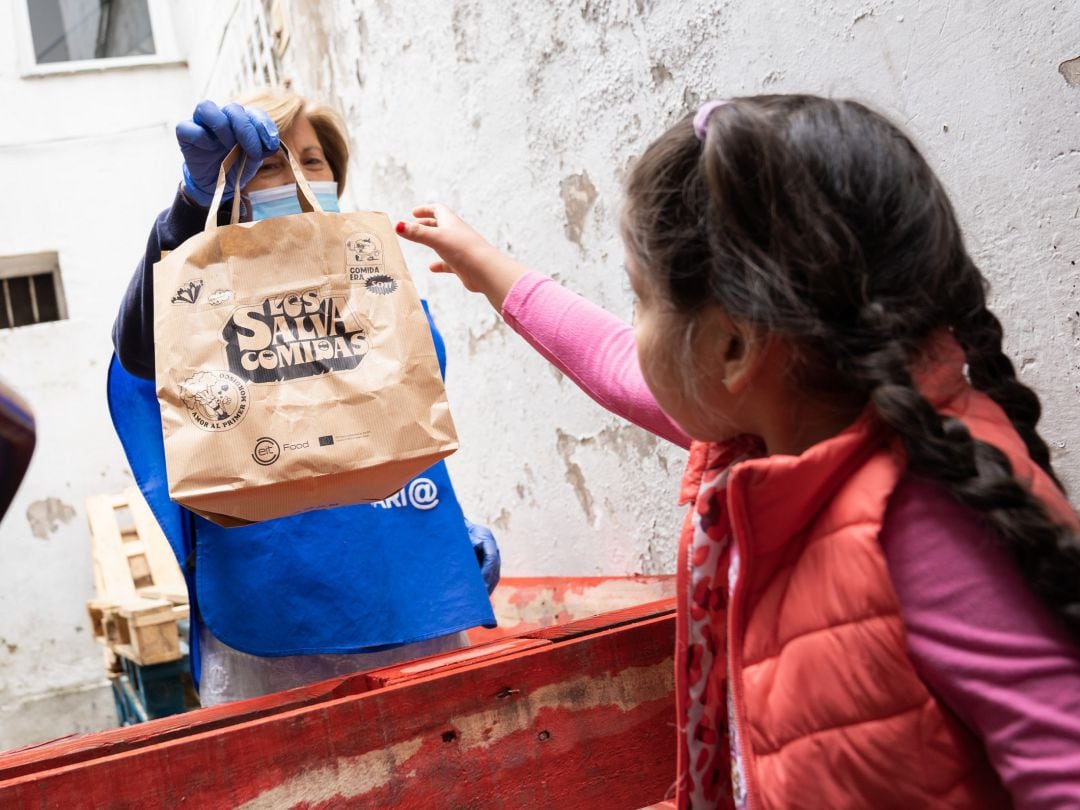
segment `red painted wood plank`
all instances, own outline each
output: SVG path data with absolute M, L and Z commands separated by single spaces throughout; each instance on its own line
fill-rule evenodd
M 529 638 L 553 640 L 570 639 L 602 630 L 609 629 L 644 619 L 669 613 L 675 609 L 676 601 L 673 597 L 618 610 L 614 610 L 578 620 L 545 628 L 528 631 L 522 634 Z
M 327 700 L 367 691 L 371 687 L 363 673 L 341 677 L 256 698 L 201 709 L 187 713 L 92 734 L 71 736 L 6 752 L 0 755 L 0 781 L 36 771 L 55 768 L 99 757 L 123 752 L 231 725 L 246 719 L 255 719 Z
M 344 676 L 262 697 L 220 705 L 162 719 L 93 734 L 68 737 L 0 754 L 0 781 L 43 770 L 53 769 L 99 757 L 112 755 L 180 738 L 330 700 L 362 693 L 384 685 L 389 681 L 398 682 L 416 677 L 412 672 L 390 675 L 388 671 L 385 677 L 372 679 L 363 673 Z M 605 616 L 611 616 L 610 625 L 655 616 L 666 602 L 641 605 L 564 625 L 566 638 L 579 634 L 578 629 L 605 628 Z M 468 650 L 479 657 L 491 657 L 489 650 L 495 646 L 499 655 L 506 650 L 498 646 L 512 636 L 505 636 L 493 642 L 472 647 Z M 435 665 L 447 658 L 456 658 L 461 652 L 451 652 L 423 659 L 390 669 L 395 670 L 420 664 Z M 553 640 L 560 638 L 557 627 L 541 631 L 523 632 L 525 638 L 543 637 L 550 632 Z M 563 581 L 558 578 L 521 578 L 546 583 Z M 605 578 L 584 578 L 590 585 Z M 674 609 L 673 601 L 667 608 Z
M 466 666 L 421 676 L 409 681 L 124 752 L 0 782 L 0 806 L 82 808 L 189 807 L 462 807 L 507 808 L 552 807 L 628 808 L 663 799 L 674 775 L 673 670 L 674 616 L 670 614 Z
M 425 676 L 438 673 L 443 674 L 455 669 L 466 667 L 473 667 L 487 661 L 515 653 L 551 644 L 549 640 L 527 638 L 506 638 L 484 645 L 469 647 L 459 651 L 407 662 L 402 664 L 366 672 L 369 688 L 374 689 L 418 679 Z
M 335 698 L 360 693 L 378 685 L 358 673 L 250 700 L 235 702 L 194 712 L 90 735 L 75 735 L 0 753 L 0 780 L 138 748 L 239 722 L 273 714 Z M 510 600 L 528 601 L 543 591 L 557 602 L 569 594 L 588 595 L 596 589 L 631 583 L 647 589 L 667 582 L 671 576 L 637 577 L 596 577 L 508 577 L 500 582 L 500 591 L 510 592 Z M 620 621 L 656 615 L 653 604 L 648 603 L 546 628 L 523 624 L 516 628 L 476 629 L 470 632 L 475 650 L 493 642 L 518 637 L 558 640 L 616 625 Z
M 675 577 L 671 575 L 660 576 L 530 577 L 510 577 L 503 579 L 491 598 L 499 623 L 499 628 L 473 628 L 467 633 L 474 643 L 489 641 L 503 636 L 579 620 L 590 616 L 675 596 Z

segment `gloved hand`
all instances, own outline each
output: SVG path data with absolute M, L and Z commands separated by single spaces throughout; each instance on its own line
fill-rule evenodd
M 465 520 L 471 542 L 478 562 L 481 568 L 481 574 L 489 594 L 493 592 L 500 579 L 501 556 L 492 532 L 486 527 Z
M 278 151 L 280 145 L 277 127 L 265 112 L 255 107 L 246 107 L 233 103 L 221 108 L 211 100 L 203 100 L 196 106 L 192 118 L 177 125 L 176 136 L 184 158 L 183 175 L 183 191 L 200 206 L 208 207 L 212 201 L 221 164 L 231 148 L 239 142 L 247 158 L 240 184 L 242 189 L 255 174 L 261 162 Z M 231 199 L 239 160 L 229 172 L 223 199 Z

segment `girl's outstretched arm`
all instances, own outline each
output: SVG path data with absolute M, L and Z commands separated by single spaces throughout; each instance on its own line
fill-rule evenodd
M 414 209 L 415 223 L 398 223 L 397 232 L 406 239 L 429 246 L 441 257 L 430 266 L 432 271 L 454 273 L 468 290 L 483 293 L 511 327 L 604 408 L 653 433 L 686 448 L 691 440 L 660 408 L 647 387 L 640 371 L 632 327 L 612 314 L 501 253 L 444 205 L 426 205 Z
M 549 277 L 531 271 L 518 279 L 504 300 L 502 314 L 507 323 L 542 355 L 555 365 L 601 406 L 637 425 L 684 448 L 690 446 L 690 437 L 662 411 L 646 385 L 639 365 L 633 328 L 607 311 L 572 292 Z

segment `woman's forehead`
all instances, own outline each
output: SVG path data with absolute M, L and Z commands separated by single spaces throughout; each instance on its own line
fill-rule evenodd
M 300 151 L 312 147 L 321 149 L 321 145 L 316 132 L 310 121 L 304 116 L 299 116 L 288 130 L 283 133 L 282 138 L 293 147 L 294 151 Z

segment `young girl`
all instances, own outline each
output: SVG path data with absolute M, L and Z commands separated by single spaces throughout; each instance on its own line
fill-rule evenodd
M 1054 475 L 1046 445 L 1036 432 L 1040 401 L 1017 377 L 1002 347 L 1002 327 L 986 306 L 984 278 L 968 256 L 946 192 L 909 139 L 889 122 L 857 103 L 804 96 L 764 96 L 709 103 L 654 142 L 630 173 L 623 224 L 630 278 L 638 301 L 634 329 L 501 254 L 443 206 L 424 206 L 398 232 L 437 251 L 436 271 L 456 273 L 469 289 L 485 293 L 511 326 L 605 407 L 691 450 L 680 498 L 693 506 L 681 532 L 676 660 L 680 807 L 823 808 L 1080 807 L 1080 526 Z

